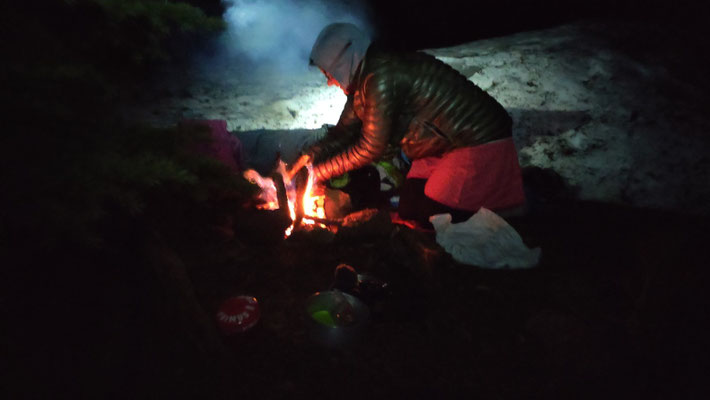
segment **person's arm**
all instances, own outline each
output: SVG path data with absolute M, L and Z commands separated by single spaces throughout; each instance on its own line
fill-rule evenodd
M 312 161 L 316 164 L 325 160 L 342 151 L 357 140 L 361 127 L 361 122 L 355 113 L 353 107 L 353 96 L 349 96 L 337 124 L 329 128 L 324 137 L 304 151 L 304 154 L 308 155 Z
M 362 125 L 359 138 L 346 149 L 333 156 L 314 164 L 314 171 L 318 180 L 326 180 L 352 170 L 359 168 L 376 160 L 385 152 L 389 140 L 394 108 L 392 95 L 386 82 L 370 74 L 363 85 L 364 95 L 364 114 L 362 120 Z

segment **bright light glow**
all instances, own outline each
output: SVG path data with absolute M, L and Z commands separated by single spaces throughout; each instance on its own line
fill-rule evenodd
M 313 44 L 322 28 L 333 22 L 347 22 L 355 24 L 367 32 L 371 31 L 367 16 L 368 8 L 364 1 L 303 0 L 295 1 L 273 0 L 223 0 L 226 10 L 223 16 L 227 27 L 224 39 L 225 50 L 229 56 L 237 56 L 259 64 L 269 64 L 283 68 L 283 71 L 300 71 L 308 68 L 308 58 Z
M 369 6 L 363 0 L 221 0 L 225 6 L 224 18 L 227 29 L 220 39 L 216 55 L 205 58 L 200 64 L 206 75 L 214 77 L 217 66 L 225 70 L 217 84 L 224 88 L 233 81 L 241 89 L 237 96 L 230 96 L 219 104 L 218 115 L 213 106 L 220 101 L 211 98 L 209 103 L 197 102 L 189 107 L 189 113 L 208 119 L 227 119 L 229 131 L 246 131 L 262 129 L 318 129 L 324 124 L 336 124 L 347 99 L 340 88 L 327 86 L 327 80 L 317 68 L 309 66 L 309 58 L 312 47 L 320 31 L 329 24 L 335 22 L 353 23 L 373 37 L 373 30 L 369 21 Z
M 326 85 L 326 77 L 319 73 L 316 77 L 310 77 L 307 86 L 303 86 L 287 98 L 276 101 L 269 106 L 258 110 L 248 110 L 244 108 L 244 117 L 239 119 L 240 124 L 247 127 L 242 130 L 257 129 L 264 127 L 268 129 L 318 129 L 324 124 L 336 125 L 346 102 L 347 98 L 340 88 Z M 283 87 L 283 94 L 293 90 Z M 262 119 L 267 121 L 265 124 Z

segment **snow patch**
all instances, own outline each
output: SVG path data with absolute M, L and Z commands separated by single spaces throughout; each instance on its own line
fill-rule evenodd
M 641 26 L 631 29 L 626 25 L 579 23 L 550 29 L 484 40 L 453 47 L 426 51 L 455 68 L 495 98 L 508 110 L 514 121 L 513 132 L 522 165 L 552 169 L 578 190 L 580 198 L 697 213 L 710 214 L 710 160 L 706 152 L 710 147 L 710 128 L 704 91 L 696 83 L 658 60 L 678 61 L 671 47 L 649 47 L 644 57 L 629 53 L 628 39 L 643 42 L 645 30 L 654 28 Z M 227 119 L 229 130 L 244 131 L 259 129 L 312 129 L 336 123 L 346 99 L 339 89 L 326 86 L 324 77 L 317 71 L 282 78 L 277 84 L 236 79 L 230 70 L 216 68 L 209 73 L 177 73 L 166 80 L 169 86 L 160 99 L 143 106 L 133 113 L 156 125 L 170 125 L 183 118 Z M 624 35 L 639 35 L 630 39 Z

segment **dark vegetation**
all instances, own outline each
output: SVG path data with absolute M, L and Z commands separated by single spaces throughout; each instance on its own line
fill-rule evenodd
M 528 245 L 543 247 L 542 265 L 531 271 L 486 271 L 453 263 L 426 234 L 388 224 L 328 240 L 310 234 L 282 242 L 269 223 L 251 225 L 254 216 L 241 207 L 253 189 L 218 164 L 186 150 L 207 136 L 197 128 L 154 129 L 123 120 L 115 112 L 150 81 L 154 68 L 164 62 L 178 62 L 221 24 L 198 9 L 169 1 L 64 1 L 3 5 L 3 54 L 11 57 L 2 66 L 4 118 L 0 142 L 0 292 L 3 398 L 279 398 L 318 395 L 324 398 L 444 398 L 463 394 L 485 398 L 621 398 L 700 398 L 708 359 L 702 355 L 707 317 L 706 219 L 578 202 L 560 196 L 559 187 L 539 182 L 532 216 L 511 221 Z M 330 286 L 335 266 L 344 262 L 389 282 L 392 291 L 373 307 L 372 323 L 359 342 L 340 349 L 324 349 L 308 339 L 304 304 L 310 293 Z M 223 298 L 239 294 L 256 295 L 262 307 L 262 321 L 252 330 L 237 337 L 221 338 L 212 318 Z
M 0 140 L 0 264 L 2 268 L 2 310 L 8 324 L 2 334 L 4 367 L 3 382 L 16 377 L 13 396 L 44 397 L 71 387 L 73 393 L 111 393 L 119 381 L 108 378 L 117 370 L 151 368 L 155 360 L 173 356 L 157 345 L 147 359 L 130 358 L 130 365 L 107 357 L 105 350 L 147 345 L 171 331 L 154 331 L 167 328 L 170 320 L 146 321 L 140 318 L 166 313 L 184 323 L 178 330 L 210 321 L 198 322 L 201 314 L 183 266 L 153 261 L 161 248 L 174 247 L 173 237 L 204 239 L 251 194 L 252 186 L 233 176 L 224 166 L 189 150 L 209 138 L 200 128 L 157 129 L 121 119 L 117 111 L 146 87 L 156 69 L 164 63 L 181 63 L 192 48 L 223 28 L 221 18 L 208 17 L 198 8 L 183 3 L 162 1 L 69 0 L 45 2 L 20 2 L 2 5 L 2 53 L 7 56 L 0 73 L 2 82 L 3 130 Z M 135 315 L 143 307 L 153 313 Z

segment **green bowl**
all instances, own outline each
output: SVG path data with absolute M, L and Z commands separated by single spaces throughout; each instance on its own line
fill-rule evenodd
M 309 298 L 306 304 L 306 311 L 309 324 L 309 332 L 312 339 L 318 343 L 330 347 L 337 347 L 356 342 L 369 320 L 369 309 L 363 302 L 351 295 L 335 290 L 316 292 Z

